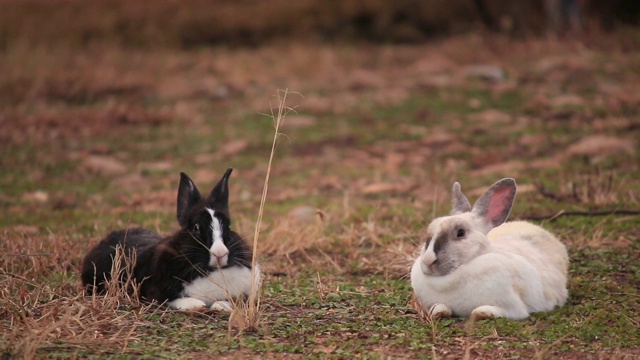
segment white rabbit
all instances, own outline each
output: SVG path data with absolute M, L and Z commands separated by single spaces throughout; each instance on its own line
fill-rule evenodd
M 568 296 L 567 285 L 568 255 L 565 246 L 549 232 L 536 225 L 522 221 L 504 223 L 510 212 L 516 192 L 515 179 L 505 178 L 492 185 L 477 201 L 472 208 L 457 182 L 453 186 L 451 215 L 434 219 L 427 228 L 426 243 L 422 248 L 420 256 L 415 260 L 411 273 L 411 283 L 418 301 L 432 317 L 470 316 L 472 320 L 499 317 L 514 319 L 524 319 L 532 312 L 549 311 L 564 304 Z

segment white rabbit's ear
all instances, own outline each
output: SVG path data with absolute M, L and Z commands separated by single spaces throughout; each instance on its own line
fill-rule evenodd
M 462 193 L 460 184 L 456 181 L 453 185 L 452 194 L 452 206 L 451 215 L 454 215 L 472 211 L 470 203 L 463 193 Z
M 498 226 L 505 222 L 510 212 L 516 193 L 516 183 L 514 179 L 510 178 L 504 178 L 491 186 L 475 203 L 472 211 L 484 219 L 489 224 L 493 227 Z
M 193 182 L 185 173 L 180 173 L 181 177 L 178 191 L 177 204 L 177 218 L 180 225 L 183 228 L 187 226 L 187 214 L 189 209 L 196 204 L 201 200 L 201 195 L 199 191 Z

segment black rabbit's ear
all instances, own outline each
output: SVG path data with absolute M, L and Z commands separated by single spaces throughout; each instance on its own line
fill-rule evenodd
M 228 203 L 229 195 L 228 180 L 230 175 L 233 170 L 232 168 L 228 168 L 225 173 L 219 181 L 212 190 L 208 198 L 208 202 L 212 209 L 226 213 L 228 217 Z
M 180 225 L 183 228 L 187 226 L 187 214 L 189 209 L 200 201 L 202 197 L 199 191 L 193 182 L 185 173 L 180 173 L 181 177 L 178 191 L 177 204 L 177 218 Z

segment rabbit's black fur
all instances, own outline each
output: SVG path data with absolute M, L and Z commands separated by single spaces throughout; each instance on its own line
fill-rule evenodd
M 232 169 L 229 168 L 208 197 L 203 198 L 189 177 L 182 172 L 177 201 L 177 216 L 181 229 L 167 238 L 163 238 L 155 232 L 139 228 L 114 231 L 92 249 L 84 259 L 82 267 L 82 283 L 91 292 L 94 286 L 97 293 L 105 293 L 105 280 L 110 280 L 113 260 L 116 253 L 115 247 L 120 244 L 125 250 L 125 254 L 130 255 L 132 250 L 136 250 L 136 260 L 133 273 L 136 283 L 140 285 L 140 295 L 145 301 L 171 304 L 176 299 L 193 297 L 201 300 L 208 306 L 214 301 L 222 300 L 219 295 L 214 298 L 206 296 L 190 294 L 188 286 L 198 279 L 205 278 L 216 272 L 228 272 L 236 279 L 242 275 L 242 282 L 246 281 L 246 269 L 251 269 L 252 252 L 248 244 L 241 236 L 230 229 L 231 222 L 228 209 L 228 179 Z M 226 291 L 234 296 L 249 295 L 244 286 L 240 291 Z M 199 293 L 208 291 L 206 282 L 201 282 L 198 289 Z

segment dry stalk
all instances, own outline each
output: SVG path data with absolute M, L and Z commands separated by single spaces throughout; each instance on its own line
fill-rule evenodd
M 331 294 L 331 289 L 326 285 L 323 283 L 319 273 L 317 273 L 317 277 L 316 290 L 321 301 L 324 301 L 326 297 L 330 292 Z
M 237 328 L 240 332 L 247 331 L 254 331 L 259 327 L 261 314 L 260 309 L 260 293 L 261 281 L 256 281 L 257 274 L 257 256 L 258 242 L 264 209 L 267 195 L 271 169 L 278 139 L 281 136 L 280 129 L 288 112 L 294 110 L 285 106 L 287 96 L 289 93 L 288 89 L 277 91 L 278 101 L 277 114 L 272 107 L 271 112 L 271 118 L 273 119 L 275 131 L 265 177 L 257 220 L 255 225 L 252 249 L 253 253 L 252 261 L 251 288 L 248 301 L 240 306 L 234 306 L 229 319 L 229 338 L 231 333 L 231 328 Z

